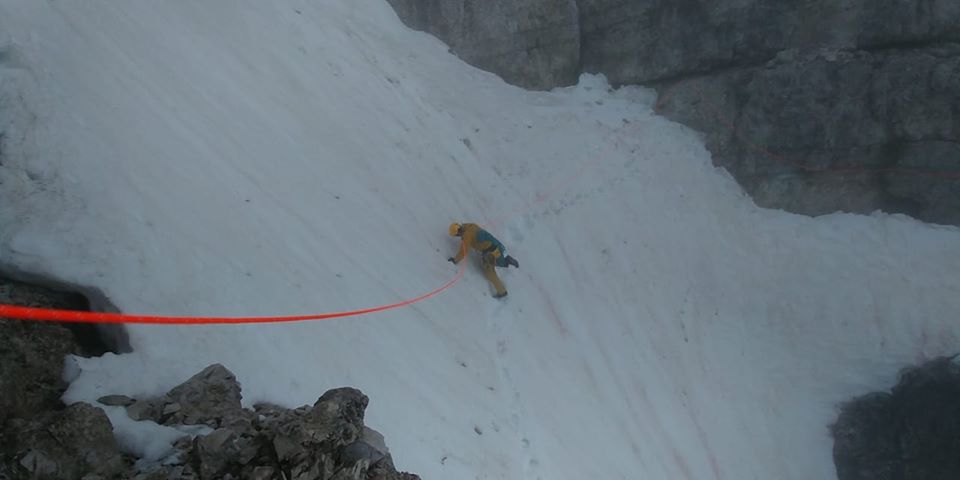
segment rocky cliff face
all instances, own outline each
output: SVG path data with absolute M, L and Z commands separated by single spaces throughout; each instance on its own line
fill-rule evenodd
M 810 215 L 826 214 L 838 210 L 867 213 L 876 210 L 904 213 L 929 222 L 960 224 L 960 44 L 874 51 L 850 50 L 786 51 L 761 67 L 732 70 L 676 83 L 661 112 L 705 133 L 715 163 L 728 169 L 760 206 L 778 208 Z
M 411 28 L 429 32 L 444 40 L 456 54 L 469 63 L 482 69 L 496 73 L 512 84 L 533 88 L 572 83 L 576 79 L 579 69 L 579 32 L 576 3 L 572 0 L 536 0 L 519 2 L 508 0 L 387 0 Z
M 896 47 L 911 48 L 933 43 L 960 41 L 960 3 L 947 0 L 876 0 L 783 2 L 774 0 L 728 0 L 716 1 L 694 0 L 578 0 L 582 29 L 581 55 L 584 71 L 605 73 L 613 84 L 647 83 L 700 74 L 711 74 L 723 69 L 761 66 L 786 49 L 812 50 L 821 48 L 874 50 Z
M 509 3 L 513 6 L 477 10 L 472 0 L 427 1 L 388 0 L 412 28 L 433 32 L 468 62 L 501 75 L 506 81 L 530 88 L 549 88 L 574 82 L 579 72 L 603 73 L 613 85 L 642 84 L 657 88 L 665 98 L 662 113 L 705 133 L 716 164 L 728 169 L 759 205 L 813 215 L 842 211 L 866 213 L 876 210 L 908 214 L 927 221 L 960 225 L 960 2 L 948 0 L 878 0 L 783 2 L 771 0 L 578 0 L 571 2 L 536 0 Z

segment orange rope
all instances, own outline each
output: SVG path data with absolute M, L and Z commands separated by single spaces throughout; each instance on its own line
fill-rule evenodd
M 36 308 L 0 304 L 0 317 L 14 318 L 27 320 L 81 323 L 125 323 L 179 325 L 272 323 L 318 320 L 356 316 L 400 308 L 432 297 L 451 287 L 464 276 L 466 262 L 462 262 L 456 276 L 440 287 L 417 297 L 386 305 L 342 312 L 286 316 L 242 317 L 205 317 L 183 316 L 167 316 L 109 313 Z

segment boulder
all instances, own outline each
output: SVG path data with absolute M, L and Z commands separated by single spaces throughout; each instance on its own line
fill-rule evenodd
M 224 421 L 232 420 L 241 415 L 241 388 L 234 374 L 219 364 L 214 364 L 195 375 L 187 381 L 168 392 L 163 399 L 160 414 L 163 423 L 167 425 L 181 424 L 186 425 L 201 424 L 216 428 Z
M 16 426 L 12 440 L 16 450 L 14 458 L 20 471 L 30 478 L 57 480 L 73 480 L 93 474 L 106 478 L 116 478 L 127 472 L 128 466 L 121 454 L 114 438 L 111 423 L 102 410 L 85 403 L 76 403 L 61 411 L 41 414 Z

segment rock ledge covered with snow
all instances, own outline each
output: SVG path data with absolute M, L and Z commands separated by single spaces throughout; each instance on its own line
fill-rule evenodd
M 202 425 L 208 428 L 195 437 L 185 436 L 176 442 L 174 452 L 161 462 L 145 468 L 148 479 L 183 478 L 288 479 L 317 480 L 411 480 L 419 478 L 415 475 L 397 472 L 381 435 L 362 424 L 369 398 L 355 388 L 338 388 L 327 391 L 311 406 L 303 406 L 292 410 L 268 404 L 257 404 L 253 410 L 241 408 L 241 388 L 233 374 L 220 364 L 208 367 L 160 398 L 137 400 L 118 395 L 100 398 L 102 404 L 124 406 L 131 418 L 174 427 Z
M 313 405 L 290 409 L 260 403 L 252 410 L 241 407 L 241 387 L 234 375 L 220 364 L 211 365 L 158 399 L 135 399 L 120 395 L 101 396 L 98 406 L 80 402 L 65 407 L 59 400 L 67 384 L 62 378 L 64 356 L 82 352 L 70 330 L 59 324 L 0 320 L 0 479 L 84 479 L 131 478 L 141 480 L 191 479 L 414 480 L 419 476 L 397 472 L 382 436 L 362 423 L 369 398 L 354 388 L 329 389 Z M 124 409 L 130 419 L 172 427 L 185 433 L 159 461 L 136 458 L 113 437 L 113 426 L 104 408 Z M 27 289 L 32 306 L 62 307 L 61 295 L 5 281 L 0 282 L 0 303 L 22 300 Z

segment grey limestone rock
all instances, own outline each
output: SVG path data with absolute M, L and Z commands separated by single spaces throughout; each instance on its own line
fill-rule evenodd
M 575 82 L 578 76 L 580 47 L 577 8 L 575 0 L 530 0 L 524 1 L 500 0 L 388 0 L 403 21 L 412 28 L 428 32 L 446 42 L 454 53 L 470 64 L 499 75 L 507 82 L 529 88 L 543 89 Z
M 21 470 L 30 478 L 71 480 L 92 474 L 110 478 L 124 474 L 128 467 L 113 437 L 112 426 L 103 411 L 86 403 L 76 403 L 61 411 L 41 414 L 18 426 L 13 435 L 13 443 L 16 449 L 15 458 Z
M 876 392 L 863 395 L 844 404 L 838 419 L 831 429 L 834 440 L 833 454 L 839 480 L 935 480 L 960 478 L 960 366 L 950 358 L 940 358 L 902 372 L 897 385 L 889 392 Z
M 212 365 L 160 398 L 140 400 L 128 407 L 128 413 L 141 407 L 145 417 L 161 417 L 164 424 L 173 426 L 202 424 L 216 427 L 212 432 L 193 438 L 185 437 L 175 444 L 178 454 L 171 457 L 178 460 L 170 461 L 150 472 L 140 472 L 157 478 L 242 479 L 282 478 L 306 480 L 367 480 L 371 478 L 409 480 L 418 477 L 396 472 L 382 436 L 362 424 L 369 399 L 356 388 L 340 388 L 327 391 L 313 405 L 290 409 L 268 404 L 257 404 L 253 412 L 240 406 L 241 389 L 232 373 L 221 365 Z
M 241 409 L 241 389 L 234 374 L 221 365 L 215 364 L 206 368 L 169 392 L 164 398 L 161 414 L 165 424 L 202 424 L 217 428 L 224 419 L 234 418 Z
M 904 213 L 929 222 L 960 224 L 960 69 L 960 44 L 932 48 L 876 52 L 822 50 L 775 60 L 759 68 L 730 71 L 707 78 L 687 80 L 671 86 L 669 99 L 662 104 L 662 113 L 706 133 L 707 147 L 712 151 L 715 164 L 728 169 L 759 205 L 812 215 L 843 211 L 866 214 L 875 210 Z

